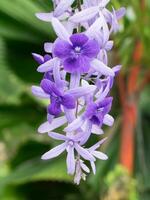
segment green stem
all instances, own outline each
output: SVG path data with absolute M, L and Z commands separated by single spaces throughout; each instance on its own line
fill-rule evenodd
M 83 10 L 81 8 L 81 0 L 77 0 L 77 6 L 79 11 Z
M 79 11 L 81 11 L 82 10 L 81 5 L 81 0 L 77 0 L 77 6 Z M 80 23 L 77 29 L 77 32 L 80 33 L 81 32 L 81 28 Z

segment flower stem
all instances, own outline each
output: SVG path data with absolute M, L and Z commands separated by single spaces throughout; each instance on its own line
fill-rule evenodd
M 81 11 L 82 10 L 81 5 L 81 0 L 77 0 L 77 6 L 79 11 Z M 78 33 L 82 32 L 81 31 L 81 25 L 79 23 L 77 30 Z
M 77 6 L 79 11 L 83 10 L 81 8 L 81 0 L 77 0 Z

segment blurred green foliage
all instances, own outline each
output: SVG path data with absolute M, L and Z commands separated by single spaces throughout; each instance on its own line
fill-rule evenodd
M 38 84 L 41 77 L 36 71 L 36 63 L 32 60 L 31 52 L 43 53 L 43 42 L 48 41 L 54 41 L 55 35 L 50 24 L 39 21 L 35 16 L 35 13 L 41 11 L 50 11 L 52 8 L 52 1 L 46 0 L 0 0 L 0 101 L 0 200 L 59 200 L 87 200 L 96 199 L 94 200 L 104 199 L 103 194 L 108 192 L 114 187 L 113 180 L 109 180 L 111 176 L 116 178 L 114 169 L 118 162 L 119 147 L 120 139 L 120 119 L 121 115 L 118 98 L 114 102 L 113 114 L 116 118 L 115 126 L 111 130 L 106 128 L 106 133 L 110 138 L 104 149 L 108 154 L 110 158 L 107 162 L 97 161 L 97 172 L 96 176 L 90 175 L 86 182 L 84 182 L 78 187 L 72 184 L 72 179 L 66 173 L 64 157 L 50 161 L 44 162 L 40 160 L 40 156 L 51 147 L 55 145 L 53 141 L 50 140 L 48 136 L 38 135 L 36 130 L 40 123 L 45 120 L 45 109 L 44 104 L 35 99 L 31 94 L 30 87 L 33 84 Z M 150 63 L 150 1 L 146 0 L 146 9 L 144 13 L 141 10 L 140 1 L 134 1 L 112 0 L 113 5 L 116 9 L 122 5 L 127 8 L 127 14 L 122 23 L 122 31 L 115 36 L 115 42 L 118 49 L 117 52 L 124 66 L 124 71 L 127 72 L 132 63 L 132 54 L 135 42 L 139 37 L 143 42 L 144 46 L 143 71 L 149 67 Z M 142 92 L 139 108 L 139 119 L 136 134 L 136 148 L 135 171 L 136 185 L 131 192 L 132 194 L 137 186 L 139 200 L 150 200 L 150 176 L 148 166 L 150 166 L 150 135 L 149 133 L 150 109 L 149 105 L 150 101 L 150 87 L 148 87 Z M 119 95 L 115 86 L 113 93 L 115 96 Z M 120 177 L 127 174 L 121 171 Z M 134 185 L 130 182 L 126 184 Z M 131 198 L 128 200 L 133 200 L 136 198 Z M 118 62 L 112 60 L 115 64 Z
M 122 167 L 121 165 L 117 165 L 114 170 L 107 174 L 105 181 L 108 189 L 105 195 L 104 200 L 111 200 L 122 199 L 135 200 L 139 199 L 137 192 L 137 187 L 136 180 L 135 180 L 129 175 L 127 170 Z

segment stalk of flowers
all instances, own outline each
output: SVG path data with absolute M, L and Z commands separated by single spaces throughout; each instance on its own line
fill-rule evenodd
M 86 174 L 90 173 L 90 169 L 84 161 L 89 161 L 92 170 L 95 175 L 96 169 L 95 163 L 96 159 L 106 160 L 108 156 L 97 150 L 106 139 L 102 140 L 90 147 L 87 146 L 87 142 L 92 136 L 92 134 L 103 135 L 103 125 L 112 126 L 114 122 L 113 118 L 109 113 L 111 109 L 113 99 L 110 95 L 110 91 L 113 85 L 114 79 L 121 67 L 120 65 L 111 68 L 108 64 L 108 52 L 113 48 L 113 41 L 109 40 L 110 34 L 114 31 L 118 30 L 118 21 L 125 13 L 124 7 L 116 11 L 113 8 L 111 13 L 106 7 L 110 0 L 84 0 L 83 4 L 78 0 L 78 9 L 74 0 L 53 0 L 54 4 L 54 11 L 50 13 L 39 13 L 35 15 L 42 20 L 51 23 L 58 38 L 52 43 L 44 43 L 44 49 L 47 55 L 43 56 L 34 53 L 33 56 L 39 65 L 37 71 L 44 74 L 39 86 L 32 86 L 32 93 L 39 98 L 48 99 L 47 112 L 47 120 L 38 128 L 38 132 L 42 134 L 47 132 L 49 137 L 63 142 L 43 155 L 41 159 L 45 160 L 54 158 L 66 151 L 67 155 L 66 161 L 68 174 L 74 175 L 74 183 L 79 184 L 81 179 L 86 180 Z M 63 127 L 61 132 L 56 132 L 56 128 Z

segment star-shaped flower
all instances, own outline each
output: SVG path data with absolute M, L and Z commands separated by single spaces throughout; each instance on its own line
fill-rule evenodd
M 79 72 L 80 74 L 88 72 L 88 71 L 90 67 L 90 63 L 98 54 L 100 50 L 100 48 L 97 41 L 93 39 L 89 39 L 85 34 L 82 33 L 78 34 L 74 34 L 70 36 L 70 43 L 67 41 L 58 39 L 54 44 L 53 55 L 61 59 L 65 70 L 70 73 Z

